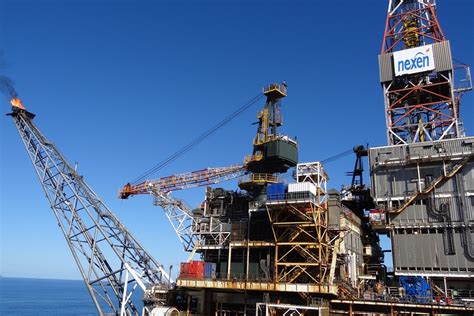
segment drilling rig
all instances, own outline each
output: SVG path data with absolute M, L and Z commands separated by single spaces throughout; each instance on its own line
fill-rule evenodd
M 388 146 L 370 148 L 359 146 L 333 157 L 341 157 L 353 152 L 356 156 L 351 185 L 340 190 L 328 190 L 328 175 L 324 167 L 325 161 L 299 162 L 297 140 L 279 132 L 283 124 L 282 102 L 287 96 L 287 83 L 274 83 L 264 87 L 261 96 L 266 96 L 266 102 L 257 115 L 258 124 L 250 155 L 244 157 L 243 163 L 225 167 L 211 168 L 126 184 L 119 192 L 119 198 L 126 199 L 136 195 L 152 195 L 154 205 L 161 207 L 190 258 L 181 264 L 177 281 L 173 281 L 157 260 L 148 253 L 87 184 L 82 176 L 64 158 L 53 143 L 43 135 L 33 122 L 35 115 L 27 110 L 18 98 L 12 98 L 12 117 L 59 225 L 94 303 L 100 315 L 317 315 L 365 313 L 455 313 L 459 315 L 472 315 L 474 309 L 458 303 L 450 304 L 455 289 L 469 294 L 473 292 L 474 251 L 473 247 L 474 137 L 466 137 L 460 116 L 461 96 L 472 88 L 469 66 L 453 64 L 450 45 L 437 18 L 435 0 L 390 0 L 381 52 L 379 56 L 380 78 L 384 96 Z M 194 208 L 172 195 L 175 191 L 206 186 L 204 202 Z M 388 278 L 378 235 L 386 235 L 391 239 L 394 273 Z M 239 189 L 231 190 L 210 186 L 237 178 Z M 363 182 L 363 160 L 367 156 L 371 179 L 370 187 Z M 137 292 L 143 292 L 143 302 L 136 296 Z M 198 253 L 201 260 L 191 260 Z M 433 297 L 443 297 L 435 303 Z M 292 176 L 284 178 L 289 170 Z
M 438 22 L 436 0 L 390 0 L 388 10 L 381 52 L 379 56 L 380 80 L 383 91 L 387 129 L 387 146 L 372 148 L 368 151 L 371 176 L 371 193 L 377 206 L 369 215 L 373 226 L 380 234 L 386 234 L 391 238 L 394 272 L 396 276 L 429 278 L 433 283 L 433 287 L 438 294 L 449 299 L 452 295 L 450 289 L 469 291 L 473 286 L 472 282 L 474 267 L 474 210 L 473 206 L 474 182 L 472 175 L 474 171 L 474 137 L 465 137 L 460 114 L 461 95 L 472 89 L 469 66 L 454 64 L 451 52 L 451 46 Z

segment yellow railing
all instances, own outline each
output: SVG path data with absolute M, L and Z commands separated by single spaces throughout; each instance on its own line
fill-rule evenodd
M 244 163 L 248 163 L 254 161 L 261 161 L 259 160 L 263 159 L 263 154 L 257 154 L 253 155 L 248 155 L 244 157 Z
M 287 94 L 287 89 L 285 84 L 271 84 L 268 86 L 263 88 L 263 92 L 264 94 L 268 93 L 272 91 L 277 91 L 281 93 L 282 95 L 286 96 Z
M 259 173 L 255 173 L 253 174 L 249 174 L 243 177 L 242 178 L 239 182 L 242 183 L 251 183 L 249 182 L 258 183 L 278 183 L 279 181 L 279 177 L 275 175 L 271 174 Z

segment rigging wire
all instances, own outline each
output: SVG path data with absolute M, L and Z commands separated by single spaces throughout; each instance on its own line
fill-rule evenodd
M 214 133 L 219 129 L 224 126 L 236 117 L 242 113 L 260 100 L 264 95 L 260 93 L 251 99 L 246 103 L 238 108 L 233 112 L 218 123 L 194 139 L 189 143 L 178 150 L 151 168 L 146 171 L 138 177 L 131 183 L 136 184 L 144 180 L 157 172 L 181 156 L 189 151 L 208 137 Z
M 354 153 L 354 149 L 350 149 L 335 155 L 327 158 L 320 161 L 322 164 L 326 164 L 344 157 Z

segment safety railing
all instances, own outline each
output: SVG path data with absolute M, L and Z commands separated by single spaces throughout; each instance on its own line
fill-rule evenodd
M 359 291 L 358 299 L 362 300 L 371 301 L 392 302 L 401 303 L 424 304 L 449 305 L 465 305 L 474 298 L 474 290 L 470 290 L 458 289 L 460 290 L 449 289 L 446 297 L 433 294 L 432 296 L 428 295 L 409 295 L 401 293 L 400 287 L 385 287 L 382 293 L 378 293 L 375 291 Z M 340 284 L 341 280 L 336 283 Z
M 278 176 L 272 174 L 260 173 L 252 173 L 254 174 L 250 174 L 243 176 L 239 182 L 240 183 L 247 183 L 251 182 L 256 183 L 277 183 L 280 181 Z
M 267 203 L 269 202 L 286 201 L 284 202 L 299 201 L 308 201 L 316 203 L 317 199 L 315 195 L 308 191 L 304 192 L 292 192 L 288 193 L 268 194 L 267 197 Z
M 262 89 L 262 92 L 265 94 L 269 93 L 273 91 L 277 91 L 286 96 L 287 94 L 287 88 L 285 84 L 270 84 Z
M 263 154 L 256 154 L 252 155 L 248 155 L 244 157 L 244 163 L 246 164 L 250 162 L 257 161 L 259 161 L 263 159 Z

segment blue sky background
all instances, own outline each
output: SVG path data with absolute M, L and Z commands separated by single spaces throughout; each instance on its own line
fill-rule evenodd
M 14 79 L 19 93 L 28 109 L 37 115 L 35 122 L 46 136 L 54 142 L 71 163 L 79 162 L 79 172 L 143 244 L 162 264 L 176 266 L 187 257 L 161 209 L 153 206 L 151 196 L 139 196 L 123 202 L 115 197 L 119 188 L 179 148 L 254 96 L 268 83 L 288 81 L 288 95 L 283 104 L 285 133 L 299 138 L 301 162 L 320 160 L 349 149 L 355 144 L 386 145 L 382 90 L 378 81 L 377 55 L 379 55 L 388 1 L 73 1 L 48 1 L 0 0 L 0 34 L 1 72 Z M 11 119 L 1 117 L 1 275 L 8 276 L 80 279 L 79 274 Z M 251 152 L 251 143 L 256 127 L 252 124 L 262 101 L 161 172 L 159 176 L 199 169 L 209 166 L 224 166 L 241 162 L 244 156 Z M 454 57 L 473 66 L 473 24 L 474 2 L 470 0 L 440 0 L 438 17 L 445 33 L 450 40 Z M 337 188 L 351 180 L 343 174 L 353 168 L 354 157 L 350 156 L 327 165 L 331 186 Z M 473 95 L 465 95 L 461 110 L 469 136 L 474 132 Z M 175 193 L 193 206 L 203 200 L 203 188 Z M 3 112 L 9 112 L 8 100 L 2 96 Z

